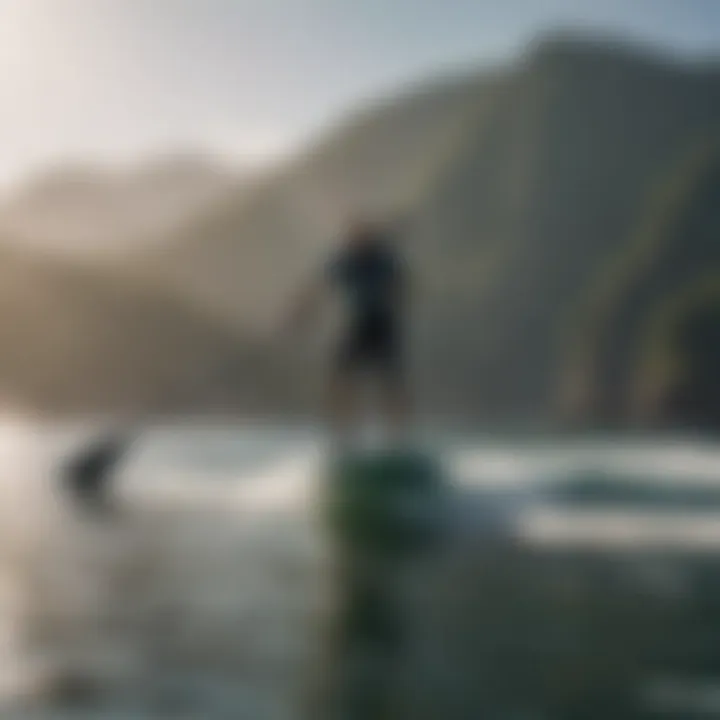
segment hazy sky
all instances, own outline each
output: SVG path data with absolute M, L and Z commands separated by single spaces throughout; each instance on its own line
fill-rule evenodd
M 720 50 L 720 0 L 0 0 L 0 183 L 60 160 L 93 158 L 122 159 L 179 148 L 206 148 L 250 161 L 284 152 L 358 102 L 431 72 L 459 64 L 503 57 L 515 52 L 535 33 L 558 25 L 616 29 L 690 53 Z

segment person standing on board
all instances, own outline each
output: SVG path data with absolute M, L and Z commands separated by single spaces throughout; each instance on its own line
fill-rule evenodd
M 345 310 L 343 325 L 336 340 L 329 385 L 329 407 L 332 426 L 343 437 L 348 437 L 356 422 L 361 379 L 367 375 L 378 384 L 380 392 L 382 417 L 397 438 L 407 427 L 410 413 L 405 373 L 404 344 L 408 294 L 407 268 L 398 248 L 384 227 L 369 220 L 361 219 L 350 223 L 340 247 L 333 251 L 325 267 L 325 272 L 306 289 L 296 307 L 293 319 L 298 323 L 304 323 L 315 311 L 320 301 L 329 291 L 341 299 Z

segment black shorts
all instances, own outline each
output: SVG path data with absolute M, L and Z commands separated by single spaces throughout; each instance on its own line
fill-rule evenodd
M 376 372 L 389 376 L 398 377 L 402 375 L 403 365 L 401 333 L 397 319 L 387 314 L 378 314 L 354 319 L 349 325 L 339 344 L 335 359 L 335 369 L 342 374 L 364 371 Z

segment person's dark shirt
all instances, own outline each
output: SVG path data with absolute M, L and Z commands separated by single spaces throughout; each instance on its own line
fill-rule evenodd
M 350 318 L 356 320 L 380 316 L 396 318 L 399 312 L 404 278 L 402 262 L 398 254 L 391 244 L 381 237 L 354 246 L 350 245 L 342 249 L 331 259 L 328 269 L 329 282 L 340 291 L 346 304 Z

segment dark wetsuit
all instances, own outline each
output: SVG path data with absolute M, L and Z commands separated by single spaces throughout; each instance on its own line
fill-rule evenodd
M 402 317 L 404 270 L 401 260 L 391 245 L 379 237 L 360 245 L 342 249 L 329 265 L 329 279 L 332 285 L 340 291 L 347 305 L 348 317 L 346 327 L 341 337 L 335 360 L 337 371 L 344 373 L 359 370 L 373 370 L 397 379 L 402 373 Z

